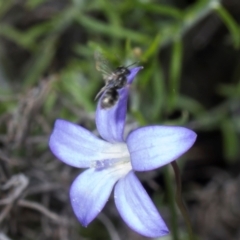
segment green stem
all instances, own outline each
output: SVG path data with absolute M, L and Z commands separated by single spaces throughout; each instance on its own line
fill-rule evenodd
M 178 226 L 178 222 L 177 213 L 174 200 L 173 186 L 171 176 L 169 170 L 169 168 L 166 168 L 164 172 L 165 184 L 166 184 L 167 192 L 167 196 L 169 203 L 170 211 L 171 219 L 170 217 L 171 223 L 171 231 L 172 239 L 175 240 L 179 240 Z
M 189 235 L 189 240 L 194 240 L 193 232 L 192 231 L 191 222 L 188 214 L 187 209 L 183 201 L 181 193 L 182 189 L 181 181 L 180 172 L 179 168 L 175 160 L 171 164 L 173 168 L 175 174 L 176 184 L 176 194 L 175 199 L 181 213 L 184 219 L 185 223 L 187 227 L 188 237 Z

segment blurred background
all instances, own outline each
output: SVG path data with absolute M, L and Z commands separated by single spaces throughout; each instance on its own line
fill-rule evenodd
M 102 49 L 113 66 L 126 65 L 138 61 L 144 68 L 138 75 L 131 89 L 126 129 L 153 124 L 181 125 L 192 129 L 198 133 L 197 141 L 190 151 L 178 161 L 182 173 L 183 196 L 188 208 L 196 239 L 211 240 L 240 240 L 240 209 L 239 205 L 240 195 L 240 150 L 239 146 L 240 126 L 240 0 L 134 0 L 130 1 L 104 0 L 0 0 L 0 240 L 100 240 L 104 239 L 123 240 L 140 240 L 147 239 L 129 229 L 120 217 L 111 198 L 102 212 L 87 228 L 83 228 L 75 217 L 70 205 L 68 193 L 71 183 L 81 170 L 70 167 L 57 160 L 51 153 L 48 147 L 48 141 L 55 119 L 62 118 L 80 124 L 97 134 L 94 117 L 96 105 L 94 97 L 103 85 L 102 76 L 95 68 L 94 53 L 95 49 Z M 138 175 L 170 229 L 171 234 L 163 240 L 188 240 L 184 220 L 174 203 L 175 179 L 171 166 Z

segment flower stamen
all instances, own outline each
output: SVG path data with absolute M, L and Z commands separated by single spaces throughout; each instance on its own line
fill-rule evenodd
M 128 157 L 124 157 L 126 158 L 115 159 L 111 159 L 99 160 L 93 161 L 91 162 L 91 166 L 90 166 L 91 168 L 102 169 L 111 167 L 115 167 L 119 165 L 124 165 L 122 164 L 130 162 L 130 158 Z

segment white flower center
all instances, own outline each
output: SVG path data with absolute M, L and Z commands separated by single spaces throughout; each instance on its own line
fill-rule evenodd
M 132 169 L 130 161 L 130 155 L 126 144 L 124 143 L 113 143 L 115 144 L 111 144 L 110 148 L 105 150 L 107 151 L 102 154 L 106 155 L 106 159 L 102 160 L 98 160 L 92 161 L 91 166 L 93 168 L 99 169 L 106 168 L 115 167 L 120 170 L 121 169 L 128 169 L 128 171 Z

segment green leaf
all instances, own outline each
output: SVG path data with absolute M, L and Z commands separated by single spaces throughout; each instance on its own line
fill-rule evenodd
M 159 49 L 161 44 L 161 34 L 158 33 L 155 38 L 154 38 L 152 42 L 148 47 L 148 48 L 144 53 L 142 57 L 143 60 L 146 61 L 153 56 L 157 54 L 158 54 Z
M 151 12 L 158 13 L 161 15 L 169 16 L 178 19 L 182 19 L 183 17 L 183 12 L 180 10 L 176 8 L 161 4 L 148 3 L 144 3 L 139 1 L 136 2 L 136 7 L 143 10 L 147 12 Z
M 40 45 L 38 49 L 35 53 L 32 59 L 29 63 L 29 64 L 26 68 L 25 84 L 27 85 L 31 85 L 35 83 L 38 79 L 38 78 L 42 77 L 42 76 L 49 66 L 55 54 L 56 48 L 56 43 L 57 39 L 56 36 L 51 36 L 51 38 L 47 39 Z
M 217 4 L 213 6 L 216 12 L 217 12 L 219 16 L 225 24 L 229 31 L 232 37 L 232 38 L 234 45 L 235 48 L 238 49 L 240 48 L 240 27 L 237 23 L 229 13 L 222 5 L 218 4 Z
M 199 116 L 205 112 L 205 108 L 198 102 L 194 99 L 191 98 L 187 96 L 182 95 L 178 95 L 176 103 L 176 108 L 180 109 L 184 111 L 187 111 L 192 114 L 196 116 Z
M 168 100 L 169 106 L 169 110 L 172 111 L 175 107 L 179 91 L 180 81 L 182 64 L 182 60 L 183 50 L 182 41 L 179 39 L 173 43 L 172 50 L 170 67 L 169 74 L 169 102 Z
M 117 27 L 113 25 L 108 24 L 83 14 L 78 14 L 75 18 L 77 22 L 93 32 L 102 34 L 121 39 L 129 39 L 132 41 L 140 43 L 145 43 L 150 41 L 149 37 L 146 36 L 133 30 L 128 29 L 120 27 L 121 26 Z

